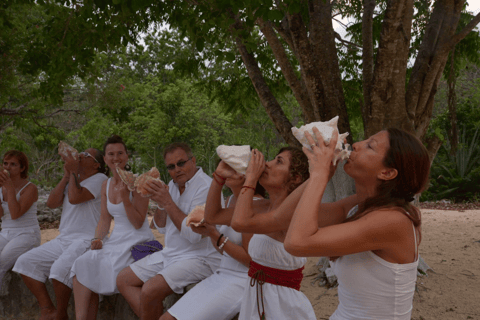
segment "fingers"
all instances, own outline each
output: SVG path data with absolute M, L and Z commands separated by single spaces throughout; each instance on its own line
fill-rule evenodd
M 332 133 L 332 138 L 330 142 L 329 147 L 330 149 L 334 150 L 337 144 L 338 139 L 339 135 L 339 134 L 338 130 L 334 130 L 333 135 Z
M 312 130 L 317 142 L 317 146 L 323 146 L 325 143 L 326 146 L 326 143 L 324 141 L 323 137 L 318 129 L 319 128 L 314 127 Z

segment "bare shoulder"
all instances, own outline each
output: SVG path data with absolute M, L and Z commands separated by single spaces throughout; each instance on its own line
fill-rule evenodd
M 393 208 L 387 208 L 375 210 L 367 214 L 363 217 L 358 220 L 363 222 L 376 232 L 387 234 L 394 236 L 398 236 L 403 234 L 407 234 L 411 233 L 412 227 L 412 221 L 403 213 Z

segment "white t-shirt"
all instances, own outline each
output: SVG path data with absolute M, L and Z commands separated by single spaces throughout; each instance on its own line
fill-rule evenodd
M 170 264 L 180 260 L 201 256 L 220 260 L 221 256 L 215 249 L 208 237 L 203 238 L 200 234 L 193 232 L 191 228 L 186 226 L 186 217 L 182 222 L 180 232 L 176 227 L 168 215 L 165 228 L 160 228 L 155 224 L 159 232 L 165 234 L 165 248 L 161 251 L 150 256 L 149 264 L 153 264 L 163 262 L 165 267 Z M 203 172 L 202 168 L 198 167 L 196 174 L 190 180 L 186 182 L 183 194 L 181 195 L 177 184 L 172 181 L 168 184 L 171 197 L 180 210 L 187 214 L 191 212 L 197 205 L 201 205 L 205 203 L 212 180 L 213 179 Z M 224 205 L 224 201 L 222 196 L 222 208 Z
M 101 191 L 103 181 L 107 180 L 107 176 L 102 173 L 98 173 L 80 182 L 80 186 L 86 188 L 95 198 L 86 202 L 74 205 L 69 202 L 68 193 L 68 183 L 64 191 L 64 197 L 62 213 L 59 229 L 60 234 L 57 238 L 68 239 L 90 239 L 94 237 L 96 227 L 100 218 L 101 206 Z

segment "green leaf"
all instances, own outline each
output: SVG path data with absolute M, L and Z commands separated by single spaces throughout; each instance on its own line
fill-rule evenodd
M 199 52 L 202 52 L 204 48 L 205 42 L 204 38 L 197 38 L 196 43 L 196 47 Z

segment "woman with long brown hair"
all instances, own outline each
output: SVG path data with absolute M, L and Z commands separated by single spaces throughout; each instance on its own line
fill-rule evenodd
M 366 319 L 405 320 L 410 319 L 418 264 L 418 248 L 421 238 L 421 220 L 420 211 L 411 204 L 415 196 L 427 187 L 430 163 L 426 149 L 416 137 L 402 130 L 396 129 L 388 129 L 380 132 L 363 141 L 353 144 L 353 150 L 344 167 L 346 173 L 355 180 L 356 194 L 336 202 L 322 204 L 321 200 L 325 190 L 338 134 L 335 134 L 329 146 L 325 145 L 319 131 L 314 129 L 317 142 L 308 134 L 306 134 L 313 150 L 304 149 L 310 163 L 310 176 L 293 216 L 285 241 L 286 250 L 296 256 L 317 256 L 340 257 L 331 263 L 338 280 L 339 307 L 329 319 L 334 320 Z

